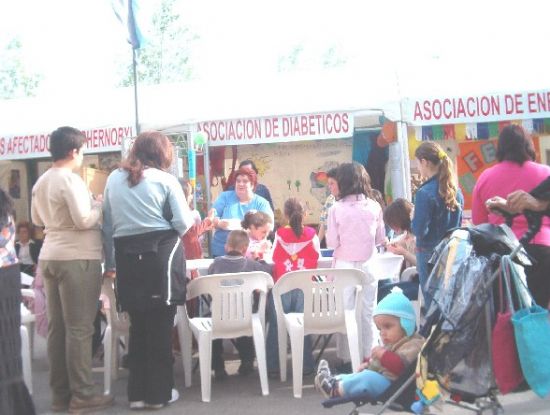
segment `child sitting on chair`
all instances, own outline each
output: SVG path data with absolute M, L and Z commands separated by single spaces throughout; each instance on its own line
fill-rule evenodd
M 213 274 L 236 273 L 242 272 L 261 271 L 271 273 L 271 266 L 262 261 L 255 261 L 245 257 L 249 244 L 249 238 L 247 232 L 243 230 L 234 230 L 229 233 L 225 246 L 226 255 L 222 256 L 216 257 L 208 270 L 209 275 Z M 240 375 L 247 375 L 253 371 L 254 350 L 254 346 L 252 338 L 247 336 L 236 338 L 235 344 L 238 351 L 241 362 L 238 371 Z M 213 340 L 212 351 L 212 368 L 214 371 L 216 380 L 224 380 L 228 375 L 225 369 L 225 364 L 223 356 L 223 344 L 221 339 Z
M 247 230 L 250 242 L 246 255 L 247 258 L 257 260 L 261 260 L 264 258 L 264 254 L 271 249 L 271 242 L 267 239 L 269 234 L 273 227 L 273 220 L 271 216 L 266 213 L 261 211 L 252 210 L 245 213 L 244 220 L 240 223 L 243 229 Z
M 416 319 L 414 308 L 406 296 L 396 286 L 377 306 L 373 314 L 375 323 L 379 331 L 383 346 L 377 346 L 372 349 L 371 357 L 362 364 L 356 373 L 332 376 L 327 361 L 323 360 L 320 361 L 315 379 L 315 385 L 326 398 L 341 397 L 347 397 L 352 395 L 369 394 L 374 400 L 385 392 L 392 382 L 400 376 L 407 366 L 413 363 L 417 357 L 424 342 L 424 338 L 415 333 Z

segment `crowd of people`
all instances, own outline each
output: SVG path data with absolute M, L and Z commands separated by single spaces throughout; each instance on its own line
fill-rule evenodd
M 427 308 L 431 300 L 427 287 L 432 252 L 449 230 L 463 225 L 464 198 L 456 180 L 452 160 L 436 142 L 423 142 L 414 153 L 423 182 L 412 200 L 396 199 L 386 207 L 364 166 L 356 162 L 344 163 L 328 171 L 328 196 L 319 221 L 319 230 L 305 224 L 307 212 L 302 201 L 292 197 L 284 202 L 285 224 L 275 229 L 273 202 L 268 188 L 258 183 L 258 172 L 253 162 L 245 159 L 234 173 L 234 186 L 219 194 L 204 220 L 193 207 L 191 185 L 167 173 L 172 160 L 172 146 L 166 136 L 158 132 L 140 133 L 122 165 L 109 175 L 103 196 L 92 197 L 82 179 L 72 171 L 82 165 L 84 134 L 73 127 L 61 127 L 50 134 L 51 168 L 39 178 L 32 190 L 31 223 L 44 229 L 44 243 L 33 240 L 33 225 L 23 222 L 15 224 L 13 205 L 7 193 L 0 189 L 0 334 L 0 374 L 4 380 L 0 387 L 0 413 L 34 413 L 32 401 L 21 378 L 20 338 L 20 271 L 41 278 L 46 298 L 48 323 L 47 344 L 50 369 L 51 410 L 55 412 L 100 410 L 113 404 L 113 397 L 95 393 L 92 378 L 92 341 L 102 278 L 115 278 L 118 308 L 129 313 L 131 323 L 128 350 L 128 400 L 130 409 L 159 409 L 178 399 L 173 377 L 173 324 L 177 306 L 186 303 L 186 259 L 203 257 L 199 236 L 213 230 L 211 249 L 214 259 L 208 274 L 264 270 L 272 275 L 275 282 L 288 271 L 317 268 L 323 240 L 333 252 L 333 267 L 367 270 L 367 263 L 381 246 L 405 259 L 405 266 L 416 266 L 419 286 Z M 381 395 L 419 351 L 423 340 L 416 333 L 416 319 L 409 300 L 402 292 L 392 291 L 377 304 L 378 281 L 367 272 L 361 295 L 361 345 L 365 363 L 351 375 L 333 376 L 327 362 L 320 361 L 315 383 L 327 398 L 369 390 L 374 397 Z M 519 214 L 527 209 L 549 213 L 550 200 L 550 167 L 536 163 L 532 141 L 519 126 L 506 126 L 498 137 L 498 164 L 482 173 L 473 192 L 472 223 L 502 223 L 503 218 L 494 212 L 495 207 Z M 528 285 L 539 305 L 549 306 L 550 284 L 545 271 L 550 264 L 550 219 L 544 218 L 541 230 L 525 248 L 537 263 L 526 270 Z M 266 340 L 267 367 L 270 378 L 279 374 L 277 323 L 272 295 L 267 303 L 268 330 Z M 254 347 L 251 337 L 241 337 L 235 341 L 241 361 L 238 374 L 245 375 L 254 370 Z M 226 379 L 222 341 L 217 339 L 212 346 L 212 367 L 216 380 Z M 284 312 L 304 311 L 303 292 L 295 290 L 282 295 Z M 315 372 L 311 340 L 304 339 L 304 375 Z M 345 336 L 338 337 L 337 354 L 344 364 L 350 359 Z M 524 217 L 519 215 L 512 228 L 518 237 L 528 229 Z M 345 307 L 352 307 L 355 294 L 352 288 L 345 292 Z

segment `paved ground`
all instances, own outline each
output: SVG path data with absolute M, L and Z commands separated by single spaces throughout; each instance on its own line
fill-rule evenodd
M 257 373 L 242 378 L 236 374 L 238 364 L 235 360 L 228 363 L 229 378 L 221 383 L 212 382 L 212 402 L 203 404 L 200 399 L 200 381 L 198 370 L 193 377 L 193 386 L 186 390 L 183 385 L 183 374 L 181 368 L 181 360 L 176 360 L 176 385 L 181 395 L 180 400 L 166 408 L 153 412 L 161 414 L 191 414 L 195 415 L 208 414 L 268 415 L 341 414 L 348 414 L 353 406 L 349 404 L 325 410 L 320 404 L 322 396 L 313 388 L 313 377 L 304 378 L 303 399 L 293 399 L 291 378 L 285 383 L 275 380 L 270 380 L 270 396 L 262 397 Z M 48 414 L 50 402 L 48 383 L 48 370 L 44 340 L 37 336 L 35 344 L 35 358 L 33 362 L 33 373 L 34 399 L 38 414 Z M 550 397 L 544 400 L 537 398 L 531 391 L 504 396 L 501 400 L 506 414 L 550 414 Z M 110 414 L 120 414 L 151 413 L 146 411 L 133 412 L 128 409 L 125 390 L 128 375 L 122 370 L 121 375 L 114 385 L 116 400 L 115 406 L 101 413 Z M 441 414 L 471 414 L 472 412 L 445 405 Z M 102 373 L 95 373 L 98 391 L 102 388 Z M 361 413 L 375 413 L 372 407 L 363 407 Z M 330 361 L 334 353 L 329 350 L 327 354 Z M 398 414 L 391 411 L 387 414 Z

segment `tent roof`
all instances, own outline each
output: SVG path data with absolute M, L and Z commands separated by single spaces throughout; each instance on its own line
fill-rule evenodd
M 220 79 L 215 82 L 196 81 L 178 84 L 167 84 L 151 86 L 138 86 L 139 119 L 142 129 L 157 129 L 169 132 L 180 132 L 184 126 L 200 121 L 333 111 L 358 111 L 355 125 L 361 127 L 377 124 L 379 115 L 383 113 L 390 119 L 399 119 L 399 106 L 394 92 L 371 79 L 362 79 L 359 74 L 336 70 L 313 73 L 300 73 L 284 74 L 275 78 L 259 78 L 242 82 Z M 72 125 L 82 129 L 97 128 L 115 125 L 134 125 L 134 106 L 133 87 L 111 90 L 97 91 L 92 95 L 80 96 L 73 92 L 65 92 L 53 97 L 26 98 L 0 101 L 0 137 L 50 132 L 61 125 Z

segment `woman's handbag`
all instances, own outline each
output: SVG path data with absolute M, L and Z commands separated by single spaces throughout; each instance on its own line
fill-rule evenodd
M 497 385 L 501 393 L 505 394 L 514 390 L 520 385 L 523 380 L 523 376 L 520 365 L 514 334 L 514 328 L 510 318 L 514 312 L 510 288 L 510 277 L 511 261 L 509 256 L 505 255 L 501 257 L 501 270 L 499 278 L 499 302 L 500 306 L 492 333 L 492 356 L 494 376 Z
M 514 327 L 514 331 L 519 358 L 524 377 L 531 388 L 539 397 L 544 398 L 550 394 L 550 323 L 548 310 L 543 308 L 535 303 L 531 296 L 531 305 L 526 304 L 521 295 L 517 295 L 520 300 L 520 309 L 513 314 L 511 319 Z M 512 265 L 511 268 L 512 272 L 511 275 L 518 293 L 526 288 Z

